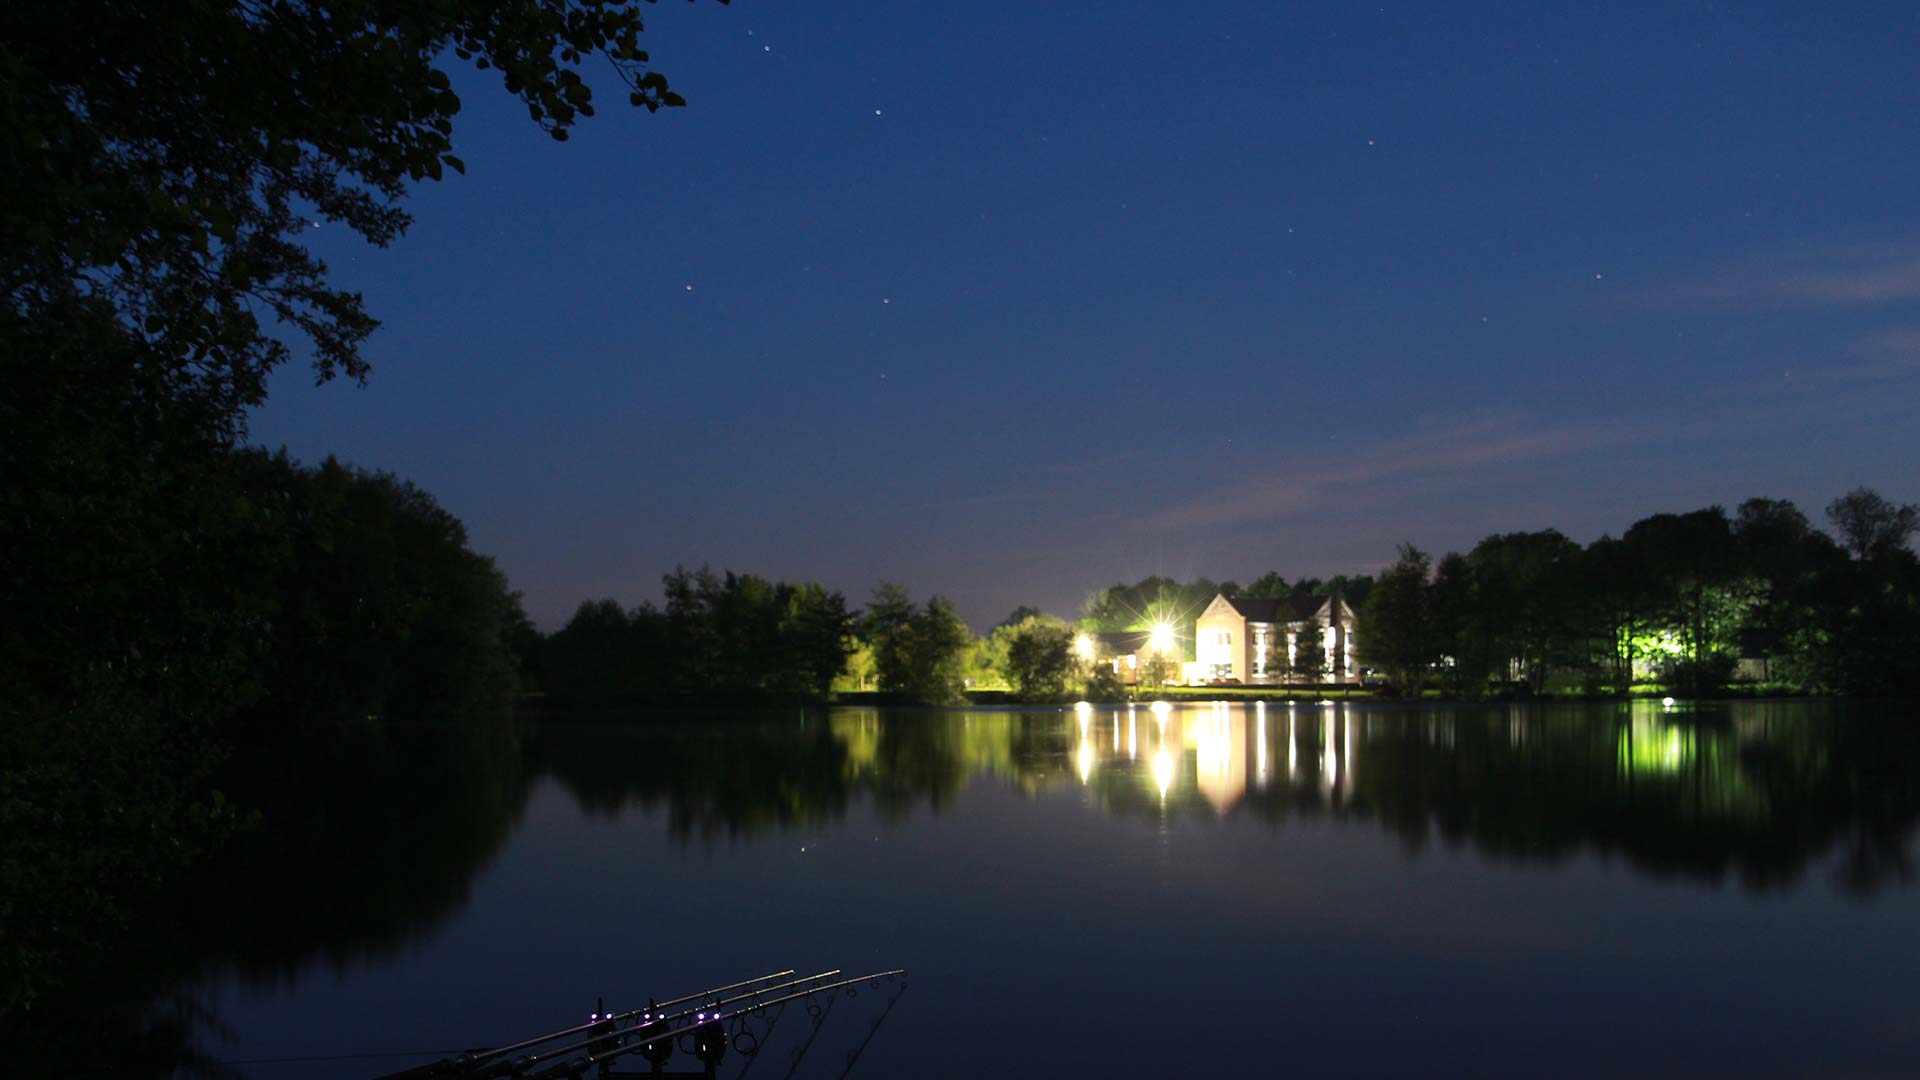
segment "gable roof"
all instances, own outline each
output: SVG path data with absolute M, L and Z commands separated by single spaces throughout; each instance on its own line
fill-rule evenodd
M 1272 623 L 1305 621 L 1312 618 L 1328 603 L 1329 594 L 1308 595 L 1295 593 L 1283 598 L 1224 596 L 1225 601 L 1247 621 Z
M 1099 632 L 1092 635 L 1099 656 L 1121 656 L 1137 653 L 1145 653 L 1149 648 L 1151 637 L 1151 631 L 1122 631 L 1118 632 Z

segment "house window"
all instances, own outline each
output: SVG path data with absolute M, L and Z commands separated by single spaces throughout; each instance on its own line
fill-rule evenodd
M 1227 679 L 1233 677 L 1233 665 L 1229 663 L 1216 663 L 1209 666 L 1210 678 L 1217 679 Z

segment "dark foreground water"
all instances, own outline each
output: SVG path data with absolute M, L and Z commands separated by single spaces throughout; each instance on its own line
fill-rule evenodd
M 299 764 L 339 775 L 326 792 L 282 800 L 277 844 L 252 851 L 172 935 L 189 982 L 161 1006 L 203 1062 L 465 1047 L 508 1040 L 582 1020 L 600 998 L 618 1008 L 784 968 L 911 969 L 909 989 L 888 1012 L 889 987 L 838 1000 L 799 1074 L 836 1076 L 869 1032 L 855 1075 L 874 1077 L 1012 1075 L 1920 1075 L 1920 917 L 1911 840 L 1920 808 L 1920 718 L 1758 702 L 1667 710 L 1657 705 L 1449 708 L 1227 705 L 1050 711 L 794 710 L 758 720 L 655 722 L 622 726 L 543 723 L 515 739 L 433 732 Z M 194 1066 L 180 1075 L 374 1076 L 424 1059 L 394 1058 Z M 795 1037 L 764 1054 L 749 1077 L 785 1075 Z M 782 1020 L 789 1037 L 811 1030 L 802 1015 Z

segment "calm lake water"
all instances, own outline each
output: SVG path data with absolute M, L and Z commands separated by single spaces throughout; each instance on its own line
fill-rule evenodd
M 1032 711 L 792 710 L 763 718 L 537 725 L 523 735 L 423 733 L 339 752 L 338 783 L 317 795 L 267 777 L 281 842 L 248 852 L 175 935 L 187 986 L 167 1001 L 200 1054 L 217 1061 L 456 1048 L 503 1042 L 581 1021 L 600 999 L 617 1009 L 778 970 L 910 968 L 909 990 L 888 1009 L 892 985 L 837 1000 L 799 1074 L 836 1076 L 869 1032 L 855 1076 L 1256 1075 L 1920 1075 L 1920 923 L 1912 836 L 1920 808 L 1920 717 L 1802 704 L 1635 705 L 1432 708 L 1240 704 Z M 376 1076 L 426 1059 L 394 1058 L 228 1065 L 229 1073 L 262 1078 Z M 783 1076 L 792 1051 L 773 1039 L 749 1076 Z M 811 1029 L 803 1016 L 783 1020 L 792 1043 Z

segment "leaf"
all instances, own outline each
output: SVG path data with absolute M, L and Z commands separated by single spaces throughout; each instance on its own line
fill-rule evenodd
M 463 175 L 465 172 L 464 162 L 458 157 L 450 154 L 443 156 L 441 160 L 448 166 Z

